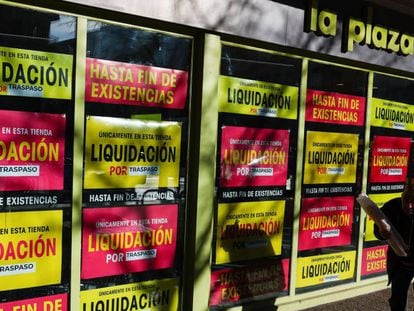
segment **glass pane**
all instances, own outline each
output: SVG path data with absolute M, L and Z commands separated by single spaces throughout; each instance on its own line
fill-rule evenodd
M 212 284 L 210 306 L 212 310 L 228 306 L 234 306 L 265 298 L 287 295 L 292 237 L 293 201 L 296 171 L 297 129 L 301 60 L 269 53 L 222 45 L 221 74 L 219 78 L 219 121 L 217 163 L 217 204 L 215 208 L 213 252 L 213 262 L 211 280 Z
M 85 145 L 82 238 L 82 266 L 81 271 L 82 287 L 81 304 L 94 304 L 94 296 L 119 287 L 126 292 L 137 292 L 132 288 L 156 288 L 167 291 L 176 298 L 168 301 L 172 304 L 177 302 L 182 273 L 187 162 L 189 95 L 192 39 L 138 28 L 121 27 L 96 21 L 88 21 L 86 72 Z
M 412 139 L 414 108 L 413 109 L 414 82 L 408 79 L 398 78 L 376 73 L 374 75 L 370 136 L 371 141 L 367 186 L 367 194 L 381 209 L 385 203 L 395 198 L 400 198 L 407 175 L 412 177 L 413 167 L 409 159 L 412 158 Z M 369 217 L 365 217 L 365 232 L 363 244 L 363 251 L 361 272 L 362 278 L 374 277 L 386 273 L 386 256 L 388 245 L 383 241 L 378 240 L 374 232 L 374 221 Z M 409 244 L 407 233 L 403 238 L 408 245 Z
M 0 82 L 0 114 L 2 153 L 0 164 L 0 244 L 2 248 L 0 261 L 1 271 L 0 294 L 2 301 L 0 308 L 23 307 L 40 305 L 47 300 L 52 304 L 60 304 L 67 309 L 70 286 L 70 278 L 72 211 L 72 174 L 74 105 L 73 101 L 75 37 L 76 18 L 63 15 L 0 5 L 0 65 L 1 69 Z
M 333 65 L 310 62 L 308 68 L 307 93 L 306 98 L 304 156 L 301 207 L 299 220 L 298 260 L 296 284 L 297 292 L 310 291 L 355 281 L 356 275 L 357 250 L 359 225 L 359 205 L 355 202 L 356 195 L 361 192 L 362 182 L 363 162 L 362 158 L 365 135 L 366 95 L 368 76 L 366 72 L 341 67 Z

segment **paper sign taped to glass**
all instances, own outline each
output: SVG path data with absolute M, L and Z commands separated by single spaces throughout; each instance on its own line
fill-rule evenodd
M 389 238 L 386 240 L 388 244 L 394 251 L 398 256 L 404 257 L 408 255 L 407 253 L 408 247 L 397 230 L 394 227 L 386 216 L 370 198 L 365 194 L 362 193 L 357 197 L 357 201 L 368 215 L 372 218 L 376 225 L 379 227 L 380 231 L 389 231 Z

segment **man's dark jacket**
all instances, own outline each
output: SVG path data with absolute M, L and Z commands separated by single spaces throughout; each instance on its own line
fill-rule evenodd
M 381 211 L 385 214 L 392 224 L 407 244 L 407 245 L 414 243 L 414 238 L 410 238 L 413 234 L 414 229 L 413 222 L 413 216 L 408 215 L 403 211 L 402 206 L 402 200 L 400 196 L 391 200 L 385 203 L 381 209 Z M 387 256 L 387 267 L 388 279 L 390 283 L 391 281 L 393 272 L 395 267 L 400 266 L 408 270 L 414 271 L 414 251 L 409 252 L 408 257 L 401 257 L 396 254 L 391 247 L 388 247 Z M 383 240 L 384 239 L 379 232 L 378 226 L 374 223 L 374 234 L 378 239 Z M 413 250 L 412 244 L 409 249 Z

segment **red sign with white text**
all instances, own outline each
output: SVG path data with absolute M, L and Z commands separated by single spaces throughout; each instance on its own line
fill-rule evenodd
M 304 250 L 343 245 L 349 245 L 351 241 L 352 226 L 353 218 L 353 211 L 354 197 L 318 197 L 316 198 L 304 198 L 302 201 L 302 208 L 300 218 L 300 224 L 298 248 L 300 251 Z
M 56 114 L 16 111 L 10 111 L 2 110 L 0 113 L 0 191 L 41 190 L 62 190 L 64 186 L 65 127 L 66 127 L 66 116 L 63 114 Z
M 185 108 L 187 93 L 188 74 L 186 71 L 134 64 L 111 61 L 99 59 L 87 58 L 86 63 L 86 88 L 85 97 L 86 101 L 105 103 L 135 105 L 160 108 L 181 109 Z
M 48 311 L 64 311 L 68 310 L 67 294 L 58 294 L 49 296 L 39 297 L 10 302 L 0 303 L 0 310 L 3 311 Z
M 369 181 L 372 183 L 381 183 L 404 182 L 407 174 L 408 165 L 410 154 L 411 138 L 407 137 L 374 136 L 372 143 L 372 152 Z
M 283 259 L 272 263 L 262 264 L 257 264 L 253 266 L 238 268 L 232 268 L 213 271 L 211 275 L 211 285 L 210 306 L 220 305 L 224 303 L 229 303 L 240 302 L 247 299 L 264 295 L 273 294 L 288 290 L 289 270 L 289 259 Z
M 365 97 L 356 96 L 338 93 L 313 90 L 307 90 L 306 107 L 306 121 L 314 122 L 338 124 L 360 126 L 364 125 L 365 115 L 365 108 L 366 102 Z
M 279 129 L 249 128 L 247 127 L 225 126 L 222 128 L 221 149 L 221 164 L 220 187 L 265 186 L 286 186 L 289 148 L 289 130 Z
M 361 275 L 368 275 L 376 273 L 386 272 L 387 251 L 388 245 L 382 245 L 377 247 L 365 248 L 363 250 L 361 270 Z
M 129 207 L 87 208 L 83 209 L 82 269 L 81 274 L 82 279 L 87 279 L 150 270 L 170 268 L 173 264 L 176 250 L 177 228 L 177 217 L 178 209 L 177 205 L 147 205 L 149 206 Z

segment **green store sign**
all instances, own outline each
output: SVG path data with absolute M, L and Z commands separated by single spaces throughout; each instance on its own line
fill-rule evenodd
M 366 45 L 372 48 L 379 49 L 400 54 L 405 56 L 414 54 L 414 37 L 408 33 L 402 32 L 396 29 L 372 23 L 373 17 L 373 11 L 372 7 L 367 7 L 364 20 L 353 17 L 344 18 L 342 36 L 342 52 L 352 52 L 355 44 Z M 337 35 L 337 28 L 338 17 L 336 13 L 330 10 L 319 10 L 318 5 L 318 0 L 309 0 L 309 4 L 305 24 L 306 31 L 329 37 Z

